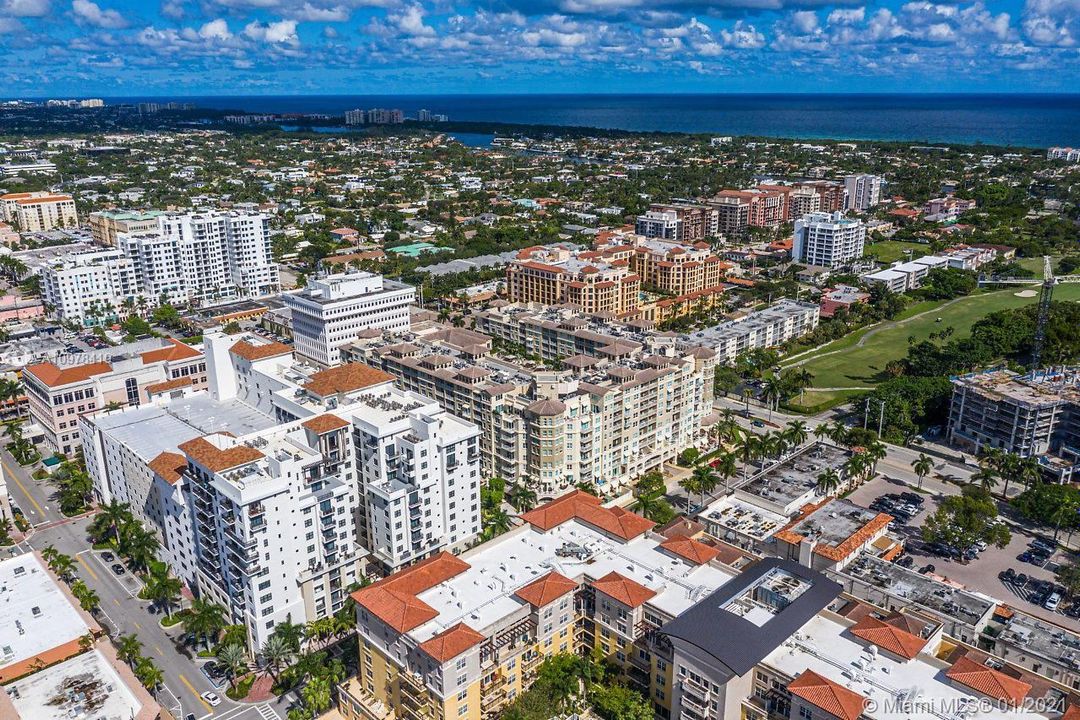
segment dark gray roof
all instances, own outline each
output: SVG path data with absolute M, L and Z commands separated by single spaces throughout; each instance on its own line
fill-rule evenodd
M 660 632 L 698 647 L 712 656 L 736 675 L 743 676 L 834 600 L 841 592 L 841 586 L 818 572 L 789 560 L 768 557 L 753 565 L 719 589 L 661 628 Z M 774 568 L 780 568 L 810 583 L 810 587 L 771 619 L 759 626 L 722 608 L 725 603 L 739 595 Z

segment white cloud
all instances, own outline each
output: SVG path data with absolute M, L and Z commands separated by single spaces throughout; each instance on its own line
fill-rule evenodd
M 271 44 L 279 44 L 296 45 L 299 41 L 296 31 L 297 22 L 293 20 L 282 20 L 265 24 L 254 20 L 246 26 L 243 31 L 244 36 L 250 39 Z
M 765 37 L 752 25 L 746 24 L 740 19 L 731 30 L 723 29 L 719 33 L 724 45 L 730 47 L 742 49 L 756 49 L 764 46 L 765 42 Z
M 114 29 L 124 28 L 128 25 L 127 21 L 118 11 L 111 9 L 104 9 L 90 0 L 72 0 L 72 11 L 75 15 L 77 20 L 96 27 Z
M 817 14 L 812 11 L 798 11 L 791 14 L 792 25 L 799 33 L 804 35 L 814 33 L 819 27 L 819 20 Z
M 198 30 L 198 36 L 203 39 L 214 40 L 230 40 L 233 36 L 225 19 L 219 18 L 207 22 Z
M 0 15 L 15 17 L 44 17 L 51 11 L 50 0 L 3 0 L 0 4 Z

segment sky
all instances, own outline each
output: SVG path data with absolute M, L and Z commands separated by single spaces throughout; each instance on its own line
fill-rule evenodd
M 13 97 L 83 97 L 314 94 L 367 94 L 697 92 L 1080 92 L 1080 0 L 677 0 L 0 0 L 1 94 Z

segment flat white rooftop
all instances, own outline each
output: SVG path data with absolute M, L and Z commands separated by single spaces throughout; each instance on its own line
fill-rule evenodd
M 586 575 L 594 581 L 614 571 L 658 593 L 647 603 L 672 616 L 677 616 L 732 579 L 736 574 L 713 565 L 695 565 L 657 548 L 664 539 L 642 535 L 626 543 L 611 538 L 576 520 L 569 520 L 544 533 L 528 525 L 502 536 L 461 557 L 472 567 L 459 575 L 417 596 L 439 613 L 438 617 L 409 633 L 420 642 L 462 621 L 480 632 L 522 607 L 522 601 L 512 595 L 516 590 L 553 570 L 575 581 Z M 588 552 L 581 557 L 561 557 L 555 552 L 566 545 L 576 545 Z
M 24 554 L 0 562 L 0 668 L 31 659 L 42 653 L 77 639 L 89 633 L 90 629 L 80 612 L 70 602 L 37 557 L 32 554 Z
M 765 540 L 788 523 L 789 517 L 739 498 L 733 494 L 721 498 L 699 514 L 699 518 L 715 524 L 721 528 L 732 533 L 731 537 L 720 537 L 725 540 L 734 539 L 735 533 L 758 540 Z
M 138 715 L 141 704 L 105 657 L 95 649 L 17 681 L 5 687 L 20 720 L 130 720 Z
M 844 632 L 846 627 L 838 621 L 819 615 L 811 619 L 800 631 L 765 658 L 762 663 L 795 678 L 806 670 L 811 670 L 858 693 L 875 704 L 872 710 L 868 707 L 865 714 L 877 720 L 982 720 L 1045 720 L 1045 716 L 1027 710 L 996 708 L 997 703 L 978 702 L 979 696 L 954 687 L 945 676 L 949 664 L 924 656 L 903 663 L 882 653 L 871 653 L 863 644 Z M 965 707 L 971 711 L 960 714 Z

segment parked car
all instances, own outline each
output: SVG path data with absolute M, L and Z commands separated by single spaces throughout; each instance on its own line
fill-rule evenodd
M 1029 546 L 1034 550 L 1049 554 L 1051 554 L 1057 549 L 1055 544 L 1052 542 L 1039 537 L 1030 542 Z
M 914 558 L 909 555 L 905 555 L 898 560 L 897 563 L 899 566 L 910 569 L 914 564 Z
M 923 574 L 935 572 L 936 568 L 933 564 L 927 564 L 919 569 L 919 572 Z
M 1061 601 L 1061 595 L 1056 592 L 1052 592 L 1043 603 L 1044 608 L 1050 611 L 1056 611 Z
M 1014 582 L 1016 577 L 1015 571 L 1011 568 L 1008 568 L 998 573 L 998 578 L 1005 582 Z
M 102 554 L 102 560 L 106 562 L 113 562 L 114 558 L 113 552 L 105 551 Z
M 221 699 L 216 693 L 211 691 L 203 692 L 200 697 L 211 707 L 216 707 L 221 703 Z
M 917 493 L 904 491 L 904 492 L 900 493 L 900 497 L 907 502 L 913 503 L 920 506 L 924 505 L 925 498 Z
M 751 422 L 752 426 L 756 428 L 763 428 L 765 427 L 765 423 L 760 420 L 756 419 Z
M 111 566 L 111 570 L 113 571 L 115 575 L 120 576 L 125 575 L 126 571 L 125 567 L 121 563 L 116 563 Z
M 1015 576 L 1015 580 L 1016 584 L 1021 585 L 1021 586 L 1026 585 L 1029 579 L 1027 575 L 1023 573 L 1020 573 Z

